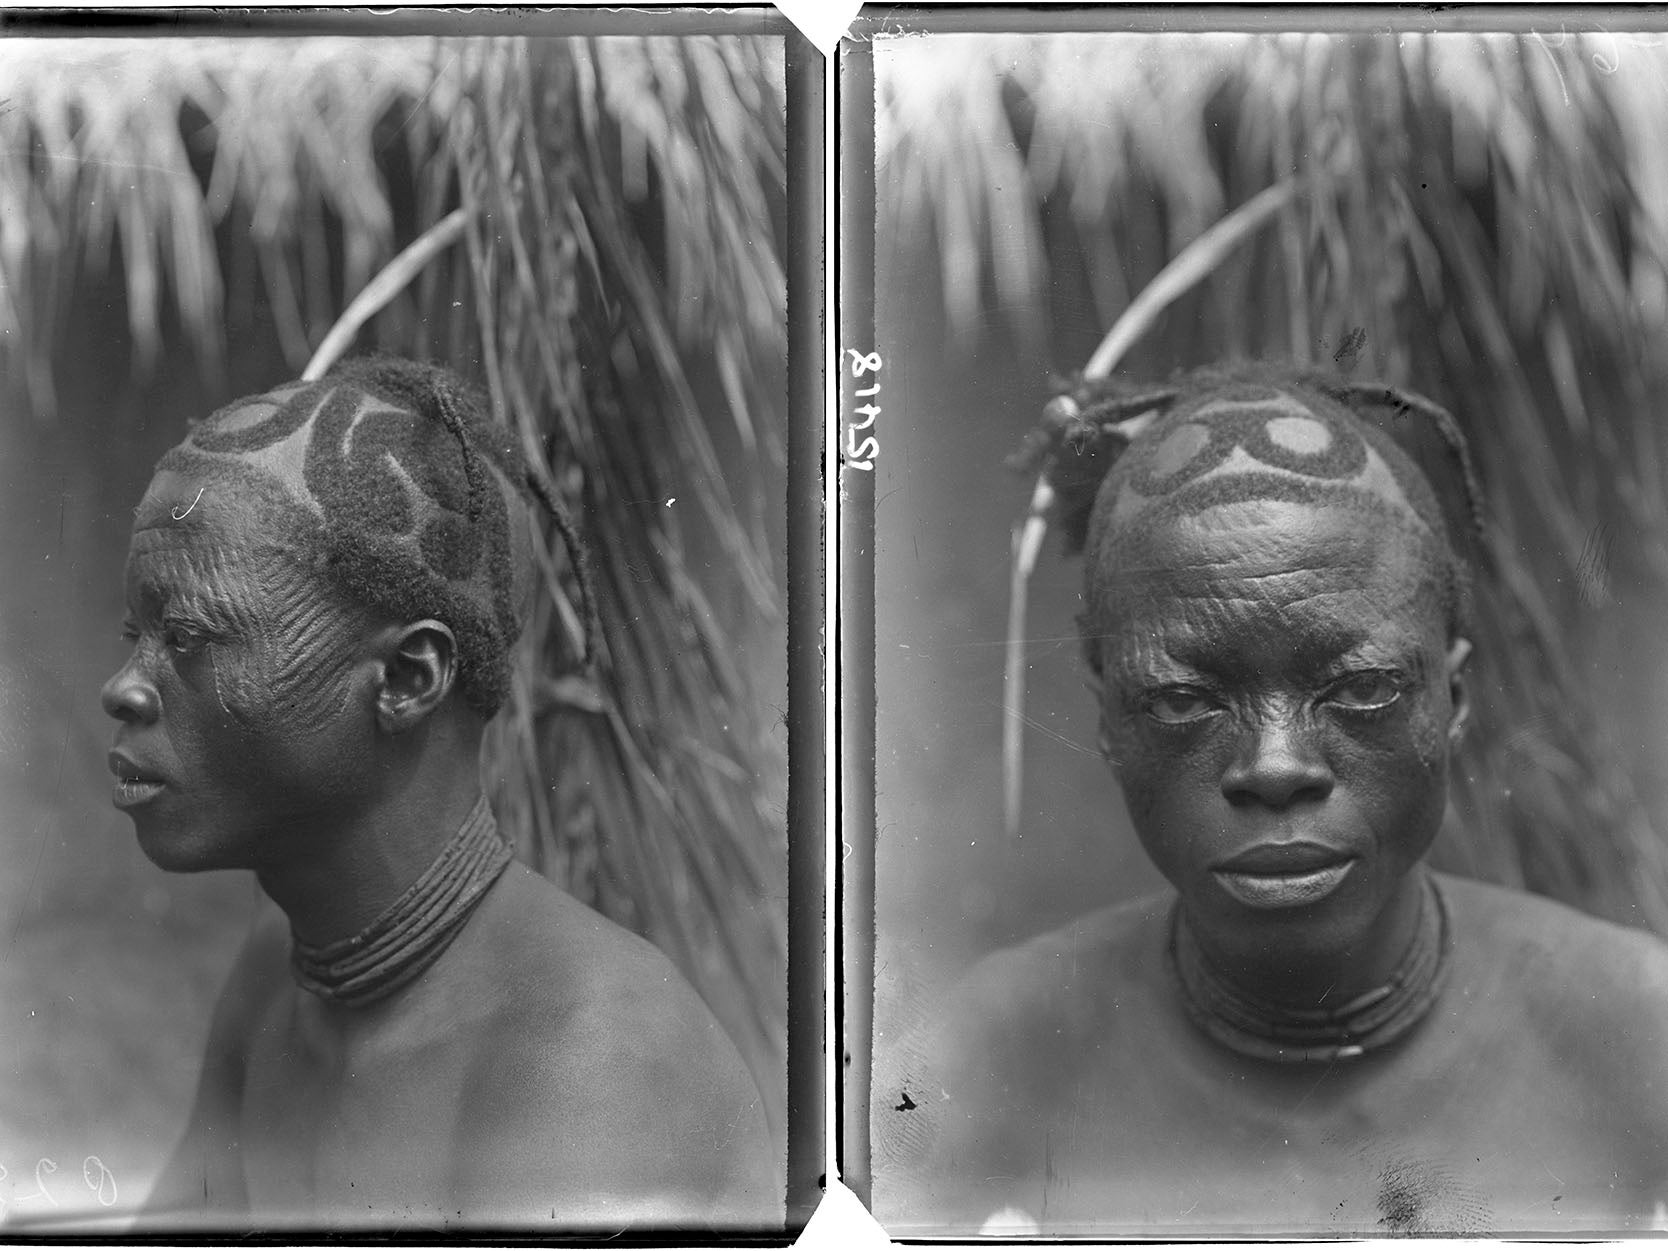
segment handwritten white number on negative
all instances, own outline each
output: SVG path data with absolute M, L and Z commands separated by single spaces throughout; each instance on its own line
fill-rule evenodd
M 13 1202 L 20 1203 L 38 1198 L 43 1198 L 54 1207 L 59 1207 L 58 1202 L 50 1193 L 46 1186 L 43 1174 L 49 1175 L 58 1171 L 58 1167 L 54 1161 L 43 1156 L 37 1163 L 34 1173 L 34 1177 L 37 1188 L 37 1193 L 15 1196 Z
M 84 1160 L 83 1171 L 84 1181 L 95 1194 L 101 1206 L 110 1207 L 118 1202 L 118 1192 L 114 1175 L 97 1155 L 90 1155 Z

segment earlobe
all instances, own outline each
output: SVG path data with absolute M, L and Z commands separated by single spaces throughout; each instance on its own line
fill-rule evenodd
M 383 730 L 392 734 L 403 733 L 424 721 L 448 699 L 456 680 L 457 646 L 454 634 L 444 623 L 430 619 L 391 629 L 384 641 L 381 683 L 377 698 L 377 720 Z

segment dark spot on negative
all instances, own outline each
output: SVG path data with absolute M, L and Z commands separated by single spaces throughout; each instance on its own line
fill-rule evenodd
M 910 1111 L 916 1109 L 917 1105 L 910 1097 L 905 1090 L 901 1094 L 902 1102 L 893 1109 L 899 1111 Z
M 1363 327 L 1356 327 L 1346 334 L 1333 356 L 1334 363 L 1348 368 L 1362 352 L 1368 335 Z

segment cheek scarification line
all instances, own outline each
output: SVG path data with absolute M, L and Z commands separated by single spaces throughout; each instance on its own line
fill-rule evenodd
M 286 561 L 280 561 L 269 588 L 269 601 L 272 605 L 272 638 L 268 654 L 274 657 L 271 681 L 275 703 L 303 724 L 319 724 L 342 711 L 350 695 L 344 678 L 353 665 L 353 641 L 350 617 L 315 580 Z

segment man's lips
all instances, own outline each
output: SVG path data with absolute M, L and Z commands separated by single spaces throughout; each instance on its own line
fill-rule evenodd
M 125 752 L 120 749 L 113 749 L 108 755 L 107 759 L 110 772 L 119 782 L 134 782 L 161 785 L 166 783 L 166 779 L 162 774 L 140 764 Z
M 114 780 L 112 802 L 119 808 L 135 807 L 154 799 L 166 787 L 166 779 L 160 774 L 136 761 L 120 749 L 110 751 L 107 761 Z
M 1260 876 L 1288 876 L 1305 874 L 1340 864 L 1355 858 L 1351 853 L 1334 847 L 1307 841 L 1259 844 L 1213 866 L 1213 871 Z
M 1357 861 L 1349 852 L 1320 844 L 1300 842 L 1260 844 L 1212 867 L 1212 872 L 1219 884 L 1243 905 L 1260 910 L 1283 909 L 1315 903 L 1329 896 L 1341 885 Z

